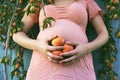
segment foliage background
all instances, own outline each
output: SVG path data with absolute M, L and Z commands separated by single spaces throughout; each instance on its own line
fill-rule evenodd
M 120 25 L 120 21 L 119 19 L 117 20 L 113 20 L 111 21 L 111 25 L 113 25 L 114 31 L 112 34 L 112 35 L 116 42 L 117 43 L 116 46 L 118 50 L 118 54 L 116 56 L 117 60 L 114 64 L 114 68 L 113 68 L 118 75 L 118 80 L 120 80 L 120 67 L 119 69 L 120 63 L 120 40 L 115 37 L 114 34 L 118 29 L 118 28 Z M 97 80 L 105 80 L 104 78 L 100 78 L 99 76 L 99 72 L 101 69 L 102 67 L 103 69 L 103 65 L 102 58 L 103 60 L 102 56 L 103 58 L 102 53 L 102 49 L 99 49 L 95 51 L 94 50 L 93 54 L 95 70 L 97 78 Z M 24 62 L 25 66 L 24 64 L 24 69 L 27 70 L 30 62 L 30 59 L 32 54 L 31 52 L 33 51 L 27 50 L 26 49 L 23 55 Z M 87 29 L 88 36 L 90 41 L 94 39 L 96 36 L 94 29 L 90 28 Z M 13 50 L 12 51 L 10 50 L 9 49 L 8 54 L 9 56 L 10 54 L 13 61 L 16 55 L 15 52 L 17 51 Z M 4 76 L 3 78 L 3 66 L 4 65 L 0 64 L 0 80 L 3 80 Z M 4 55 L 4 50 L 2 45 L 4 44 L 2 43 L 0 43 L 0 57 L 3 57 Z M 13 68 L 14 67 L 8 66 L 7 67 L 7 74 L 8 76 L 9 74 L 8 79 L 10 79 L 11 71 Z M 105 10 L 105 7 L 102 1 L 103 0 L 96 0 L 96 1 L 103 10 Z M 23 7 L 25 6 L 28 1 L 28 0 L 25 1 L 25 0 L 24 1 L 24 4 L 21 6 Z M 17 77 L 14 77 L 14 80 L 18 80 Z M 37 26 L 39 25 L 34 25 Z M 2 0 L 1 1 L 2 3 Z

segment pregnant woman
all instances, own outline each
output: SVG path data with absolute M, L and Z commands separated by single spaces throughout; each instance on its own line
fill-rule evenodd
M 27 74 L 26 80 L 96 80 L 96 78 L 94 70 L 92 57 L 91 52 L 96 49 L 99 48 L 105 44 L 108 40 L 108 33 L 105 25 L 102 19 L 101 14 L 101 10 L 94 0 L 54 0 L 54 4 L 45 5 L 45 10 L 47 18 L 48 17 L 53 17 L 56 21 L 52 23 L 52 27 L 49 27 L 44 30 L 40 27 L 40 31 L 37 37 L 37 39 L 30 39 L 30 38 L 26 36 L 26 34 L 31 28 L 36 21 L 39 20 L 39 25 L 42 26 L 43 22 L 45 18 L 43 9 L 41 9 L 39 15 L 35 14 L 29 14 L 28 16 L 24 15 L 22 22 L 24 22 L 24 28 L 22 32 L 19 32 L 13 35 L 13 40 L 20 45 L 26 48 L 33 50 L 33 52 L 29 68 Z M 55 37 L 56 35 L 62 36 L 65 41 L 69 42 L 69 44 L 77 46 L 75 48 L 75 49 L 69 52 L 61 53 L 60 57 L 53 54 L 49 52 L 53 50 L 63 49 L 63 46 L 49 46 L 48 41 Z M 98 35 L 94 41 L 88 42 L 88 40 L 86 34 L 86 29 L 88 21 L 91 21 Z M 68 58 L 63 58 L 63 57 L 67 57 Z

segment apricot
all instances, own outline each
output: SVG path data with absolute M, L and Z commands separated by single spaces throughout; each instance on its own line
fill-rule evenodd
M 115 67 L 114 66 L 112 63 L 108 66 L 111 68 Z
M 7 13 L 5 11 L 2 15 L 2 17 L 8 16 L 7 15 Z
M 19 69 L 20 68 L 20 64 L 18 62 L 15 66 L 16 69 Z
M 51 52 L 53 53 L 53 54 L 58 56 L 63 52 L 61 51 L 56 50 Z
M 18 71 L 15 71 L 14 74 L 15 75 L 17 76 L 19 73 Z
M 120 32 L 117 33 L 117 38 L 120 38 Z
M 13 35 L 13 33 L 10 33 L 9 36 L 12 37 Z
M 22 29 L 23 28 L 19 27 L 17 29 L 18 33 L 20 31 L 22 31 Z
M 52 40 L 51 43 L 53 46 L 63 46 L 65 41 L 64 40 L 61 36 L 58 36 Z
M 13 27 L 17 25 L 16 22 L 13 22 L 12 27 L 13 25 Z
M 100 73 L 100 77 L 103 78 L 104 77 L 104 73 Z
M 35 1 L 33 0 L 29 0 L 30 3 L 33 3 Z
M 109 9 L 110 9 L 111 6 L 110 5 L 106 5 L 106 8 Z
M 113 50 L 115 50 L 115 46 L 112 44 L 110 44 L 110 48 Z
M 5 59 L 5 63 L 8 63 L 10 60 L 7 56 Z
M 0 38 L 0 42 L 3 40 L 1 36 Z
M 30 9 L 31 12 L 33 12 L 37 9 L 36 8 L 35 6 L 31 6 Z
M 18 15 L 18 13 L 13 14 L 17 17 Z
M 64 47 L 63 52 L 68 52 L 74 49 L 74 47 L 73 46 L 69 44 L 65 44 Z
M 21 4 L 24 2 L 22 0 L 18 0 L 20 1 L 17 3 Z
M 113 19 L 116 20 L 119 18 L 118 14 L 114 14 Z
M 21 56 L 20 53 L 17 53 L 16 56 L 19 57 Z
M 114 63 L 116 61 L 115 57 L 112 57 L 111 59 Z
M 110 9 L 111 13 L 112 12 L 116 9 L 115 6 L 111 6 Z
M 53 0 L 47 0 L 51 3 L 53 3 Z
M 117 76 L 115 74 L 113 77 L 113 80 L 117 80 Z
M 115 4 L 119 4 L 119 0 L 113 0 L 114 5 Z

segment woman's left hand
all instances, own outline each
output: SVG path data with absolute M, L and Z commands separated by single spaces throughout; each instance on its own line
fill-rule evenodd
M 86 44 L 73 42 L 67 42 L 67 44 L 74 45 L 75 47 L 76 48 L 68 52 L 65 52 L 59 55 L 65 58 L 60 61 L 58 62 L 62 65 L 68 65 L 73 63 L 77 61 L 81 58 L 86 54 L 88 50 L 87 49 Z

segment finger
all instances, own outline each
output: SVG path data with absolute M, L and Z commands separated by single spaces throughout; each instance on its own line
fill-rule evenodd
M 75 63 L 73 62 L 77 62 L 75 60 L 65 63 L 59 65 L 61 65 L 65 66 Z
M 64 66 L 72 64 L 76 62 L 77 61 L 79 60 L 72 60 L 72 61 L 64 63 L 59 63 L 60 65 L 64 65 Z
M 49 57 L 53 60 L 62 60 L 63 58 L 63 57 L 55 55 L 50 52 L 47 52 L 48 57 Z
M 51 62 L 52 60 L 48 55 L 47 57 Z
M 58 63 L 60 62 L 56 60 L 54 60 L 51 62 Z
M 59 50 L 61 50 L 65 48 L 62 46 L 48 46 L 47 49 L 48 51 Z
M 77 54 L 78 53 L 74 50 L 71 51 L 62 53 L 61 55 L 60 53 L 60 56 L 67 57 L 72 56 Z
M 54 60 L 49 57 L 48 58 L 50 61 L 55 63 L 59 63 L 59 61 L 58 60 Z
M 77 60 L 77 57 L 76 56 L 72 56 L 72 57 L 64 59 L 59 62 L 61 64 L 65 64 L 71 62 L 73 62 Z

